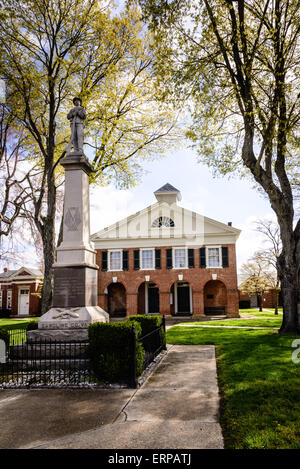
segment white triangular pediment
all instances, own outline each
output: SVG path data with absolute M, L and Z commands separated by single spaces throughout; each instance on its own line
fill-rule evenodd
M 9 277 L 10 280 L 14 279 L 14 281 L 17 277 L 24 278 L 30 277 L 35 278 L 40 278 L 42 277 L 42 273 L 36 270 L 32 270 L 24 267 L 22 267 L 15 272 Z
M 241 231 L 234 228 L 177 205 L 164 202 L 158 202 L 122 220 L 107 227 L 92 235 L 91 240 L 97 244 L 102 240 L 151 239 L 192 239 L 197 238 L 198 243 L 203 238 L 211 236 L 231 236 L 235 242 L 240 232 Z M 158 220 L 162 219 L 165 221 L 170 219 L 174 225 L 169 227 L 165 226 L 159 226 Z

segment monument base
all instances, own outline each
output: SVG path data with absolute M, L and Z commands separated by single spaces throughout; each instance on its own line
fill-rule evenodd
M 65 342 L 69 343 L 74 342 L 86 342 L 88 339 L 88 333 L 87 329 L 72 329 L 64 330 L 36 329 L 38 330 L 27 331 L 27 343 L 50 342 L 54 341 L 61 342 Z
M 48 340 L 67 341 L 78 341 L 88 340 L 87 329 L 90 324 L 98 322 L 109 322 L 109 315 L 100 306 L 83 306 L 85 307 L 63 308 L 53 307 L 38 320 L 38 328 L 39 329 L 27 332 L 27 337 L 30 342 L 50 339 Z
M 53 307 L 38 320 L 38 329 L 57 330 L 75 329 L 82 328 L 86 329 L 91 323 L 100 322 L 109 322 L 109 314 L 100 307 L 98 306 L 79 306 L 77 307 L 69 308 L 63 307 Z

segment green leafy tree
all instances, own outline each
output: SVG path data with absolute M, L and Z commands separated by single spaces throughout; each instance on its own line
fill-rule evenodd
M 192 124 L 187 134 L 198 149 L 199 157 L 218 173 L 229 174 L 234 171 L 252 176 L 261 192 L 267 196 L 277 217 L 283 249 L 277 261 L 283 297 L 283 321 L 280 333 L 299 333 L 297 306 L 299 290 L 300 244 L 300 220 L 296 218 L 294 208 L 295 190 L 299 185 L 299 38 L 299 3 L 295 0 L 264 0 L 260 1 L 208 0 L 191 1 L 187 0 L 139 0 L 143 13 L 155 35 L 156 70 L 161 89 L 161 97 L 180 104 L 184 101 L 190 104 Z
M 95 0 L 25 0 L 21 2 L 14 0 L 7 0 L 5 6 L 0 8 L 0 72 L 12 97 L 10 111 L 25 132 L 27 137 L 24 149 L 27 153 L 28 160 L 42 169 L 38 177 L 26 179 L 31 188 L 32 204 L 32 217 L 42 239 L 45 270 L 42 297 L 42 314 L 49 309 L 52 293 L 52 267 L 55 255 L 55 219 L 58 186 L 63 183 L 63 173 L 58 163 L 65 154 L 65 149 L 70 137 L 70 129 L 66 115 L 72 104 L 73 95 L 80 95 L 88 114 L 86 134 L 86 143 L 92 150 L 88 153 L 96 171 L 91 181 L 102 184 L 112 180 L 121 185 L 133 185 L 140 171 L 143 159 L 161 153 L 164 149 L 159 139 L 164 139 L 166 144 L 171 143 L 175 117 L 167 106 L 156 103 L 153 93 L 154 89 L 152 58 L 147 46 L 149 35 L 143 28 L 138 12 L 134 9 L 114 16 L 106 2 Z

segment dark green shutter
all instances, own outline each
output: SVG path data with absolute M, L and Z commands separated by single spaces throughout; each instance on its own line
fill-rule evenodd
M 159 249 L 155 249 L 155 269 L 161 269 L 161 250 Z
M 172 249 L 166 249 L 166 267 L 167 269 L 171 269 L 173 268 L 172 255 Z
M 199 249 L 200 255 L 200 268 L 205 268 L 206 266 L 206 248 L 204 247 Z
M 228 251 L 228 247 L 222 247 L 222 267 L 229 267 Z
M 128 250 L 124 250 L 126 251 L 123 251 L 123 270 L 128 270 L 129 268 L 129 259 L 128 254 L 129 254 Z
M 107 257 L 108 255 L 107 251 L 102 251 L 102 271 L 107 271 L 108 265 L 107 263 L 108 259 Z
M 140 268 L 140 251 L 138 250 L 134 250 L 134 270 L 139 270 Z
M 194 249 L 188 249 L 188 267 L 190 268 L 194 268 Z

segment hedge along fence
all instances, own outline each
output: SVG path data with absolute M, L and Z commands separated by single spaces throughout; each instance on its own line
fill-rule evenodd
M 28 321 L 25 327 L 26 331 L 29 331 L 38 329 L 38 321 L 37 319 L 35 320 Z
M 4 308 L 0 308 L 0 318 L 9 318 L 11 313 L 11 310 L 9 309 Z
M 138 377 L 143 371 L 144 350 L 143 345 L 137 341 L 142 335 L 142 328 L 139 322 L 135 321 L 126 321 L 118 323 L 96 323 L 89 325 L 88 330 L 89 344 L 88 349 L 88 353 L 93 370 L 96 376 L 100 381 L 115 382 L 125 382 L 133 384 L 133 377 L 136 373 Z
M 141 324 L 142 330 L 142 334 L 143 336 L 151 332 L 155 329 L 161 326 L 162 324 L 163 317 L 159 315 L 153 315 L 149 316 L 145 315 L 135 315 L 128 317 L 127 321 L 133 321 L 138 322 Z
M 137 321 L 141 324 L 142 330 L 142 336 L 144 336 L 152 332 L 156 329 L 160 327 L 160 331 L 159 332 L 161 345 L 162 345 L 164 349 L 166 345 L 165 322 L 165 317 L 160 315 L 153 315 L 149 316 L 143 315 L 133 315 L 128 318 L 128 321 Z

